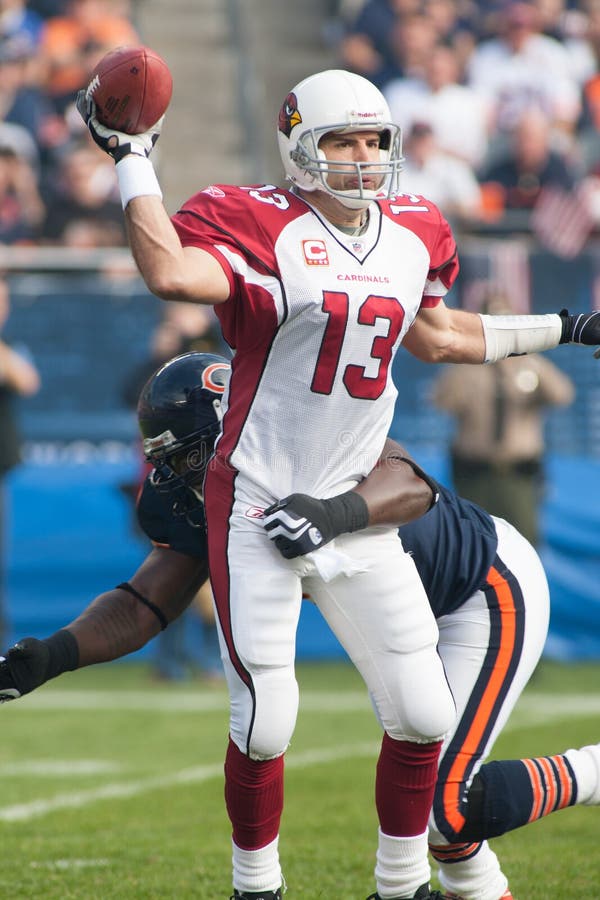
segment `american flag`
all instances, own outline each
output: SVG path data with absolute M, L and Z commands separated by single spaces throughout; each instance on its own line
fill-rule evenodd
M 596 224 L 592 211 L 591 195 L 592 187 L 588 182 L 584 181 L 571 191 L 554 186 L 548 186 L 542 189 L 531 215 L 531 227 L 536 237 L 545 248 L 555 255 L 565 259 L 572 259 L 581 252 Z

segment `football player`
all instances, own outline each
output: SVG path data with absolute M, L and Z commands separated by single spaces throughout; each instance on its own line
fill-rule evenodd
M 393 415 L 396 390 L 391 377 L 392 361 L 401 343 L 421 360 L 479 363 L 568 343 L 600 344 L 600 315 L 482 316 L 447 307 L 443 300 L 458 272 L 456 245 L 449 225 L 434 204 L 422 197 L 398 194 L 402 137 L 380 92 L 367 79 L 336 69 L 304 78 L 285 98 L 276 123 L 282 162 L 292 190 L 267 185 L 206 187 L 187 200 L 170 219 L 150 157 L 163 121 L 140 135 L 122 134 L 102 125 L 95 116 L 92 85 L 79 95 L 78 106 L 94 141 L 114 159 L 131 250 L 148 289 L 161 298 L 214 305 L 226 343 L 236 350 L 220 436 L 204 484 L 211 579 L 223 641 L 224 665 L 231 702 L 224 795 L 233 833 L 233 881 L 235 897 L 278 897 L 282 883 L 278 844 L 283 801 L 284 754 L 295 728 L 299 691 L 294 673 L 295 635 L 301 604 L 303 579 L 311 578 L 311 595 L 365 681 L 385 732 L 377 767 L 376 803 L 379 825 L 375 884 L 380 900 L 429 897 L 427 830 L 443 737 L 452 728 L 456 709 L 437 650 L 438 629 L 412 557 L 404 552 L 395 527 L 368 525 L 367 512 L 354 495 L 332 505 L 352 523 L 333 548 L 287 560 L 268 539 L 259 512 L 295 492 L 334 500 L 366 476 L 380 456 Z M 366 623 L 363 598 L 372 598 Z
M 444 896 L 470 900 L 511 900 L 507 881 L 486 840 L 572 804 L 600 804 L 600 745 L 594 745 L 543 758 L 483 763 L 539 659 L 545 639 L 548 617 L 548 588 L 535 550 L 510 526 L 431 480 L 400 447 L 389 440 L 377 466 L 355 491 L 367 506 L 370 525 L 401 521 L 400 537 L 414 558 L 439 625 L 439 649 L 458 710 L 456 724 L 444 743 L 429 832 L 432 854 L 439 863 Z M 137 650 L 185 609 L 208 572 L 201 483 L 219 426 L 222 399 L 231 366 L 223 357 L 190 352 L 167 363 L 150 379 L 140 398 L 138 413 L 146 454 L 155 467 L 145 482 L 138 509 L 140 521 L 156 547 L 130 580 L 96 598 L 74 622 L 47 639 L 24 638 L 8 651 L 0 667 L 0 701 L 24 695 L 64 671 L 112 659 Z M 351 507 L 345 513 L 334 503 L 296 494 L 265 511 L 264 525 L 281 553 L 291 559 L 316 546 L 323 547 L 353 525 Z

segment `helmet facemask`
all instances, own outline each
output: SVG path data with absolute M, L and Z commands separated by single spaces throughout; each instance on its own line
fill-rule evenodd
M 402 167 L 401 144 L 401 135 L 399 127 L 389 123 L 383 128 L 353 128 L 341 123 L 339 129 L 334 127 L 312 128 L 302 133 L 298 139 L 296 148 L 290 155 L 295 165 L 314 178 L 316 183 L 313 189 L 322 190 L 338 199 L 342 204 L 352 209 L 366 208 L 374 199 L 387 199 L 399 191 L 399 177 Z M 327 159 L 324 153 L 319 146 L 321 139 L 328 134 L 356 133 L 362 131 L 375 131 L 380 134 L 379 161 L 361 161 Z M 358 187 L 347 190 L 340 190 L 332 187 L 328 179 L 328 175 L 355 175 L 358 180 Z M 363 185 L 363 173 L 379 179 L 379 184 L 374 190 Z
M 204 525 L 201 488 L 208 463 L 213 453 L 215 440 L 220 430 L 220 418 L 218 423 L 205 431 L 187 436 L 185 440 L 177 441 L 170 431 L 156 438 L 144 439 L 143 443 L 146 460 L 152 464 L 151 482 L 157 492 L 169 495 L 173 502 L 173 513 L 177 516 L 185 516 L 193 527 L 200 527 Z M 220 407 L 220 400 L 215 400 L 213 405 Z

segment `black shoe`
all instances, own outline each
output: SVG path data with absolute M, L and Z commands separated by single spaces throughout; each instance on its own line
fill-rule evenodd
M 230 900 L 282 900 L 282 893 L 281 888 L 274 891 L 270 890 L 254 892 L 245 892 L 241 893 L 236 889 L 234 889 L 234 893 L 230 898 Z
M 428 884 L 423 884 L 416 892 L 413 896 L 412 900 L 443 900 L 443 895 L 437 890 L 432 891 Z M 377 892 L 367 897 L 367 900 L 382 900 Z M 395 898 L 395 900 L 403 900 L 403 898 Z

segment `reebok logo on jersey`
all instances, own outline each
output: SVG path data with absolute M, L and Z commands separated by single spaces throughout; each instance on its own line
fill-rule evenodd
M 253 519 L 259 519 L 264 517 L 264 510 L 260 508 L 256 507 L 249 507 L 245 513 L 245 517 Z
M 215 198 L 223 198 L 226 196 L 225 192 L 221 189 L 213 185 L 211 185 L 204 189 L 201 193 L 206 193 Z
M 329 266 L 329 260 L 326 245 L 323 240 L 316 239 L 314 240 L 306 240 L 302 241 L 302 246 L 305 263 L 311 266 Z

